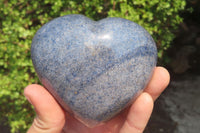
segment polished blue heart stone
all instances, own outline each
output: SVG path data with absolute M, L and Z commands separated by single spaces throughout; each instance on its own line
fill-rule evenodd
M 54 96 L 64 109 L 74 114 L 75 117 L 87 125 L 94 125 L 112 118 L 130 104 L 140 92 L 144 89 L 151 77 L 153 70 L 156 65 L 157 53 L 155 42 L 146 30 L 134 22 L 120 18 L 106 18 L 99 21 L 94 21 L 82 15 L 67 15 L 55 19 L 44 25 L 36 34 L 32 42 L 31 51 L 32 60 L 36 71 L 42 83 L 51 93 Z

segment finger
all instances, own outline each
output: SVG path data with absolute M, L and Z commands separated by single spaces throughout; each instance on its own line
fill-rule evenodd
M 148 121 L 151 115 L 153 108 L 153 100 L 151 96 L 147 93 L 144 92 L 139 96 L 131 107 L 126 120 L 120 131 L 120 133 L 142 133 L 145 128 Z
M 32 125 L 28 131 L 28 133 L 60 133 L 64 125 L 65 121 L 65 116 L 63 111 L 56 101 L 45 88 L 39 85 L 33 84 L 35 85 L 30 85 L 25 88 L 24 93 L 25 96 L 34 107 L 37 115 Z
M 144 91 L 148 93 L 152 96 L 153 100 L 156 100 L 159 96 L 162 93 L 169 83 L 170 79 L 170 77 L 169 73 L 165 68 L 161 67 L 156 67 L 154 71 L 154 73 L 152 77 L 152 78 Z

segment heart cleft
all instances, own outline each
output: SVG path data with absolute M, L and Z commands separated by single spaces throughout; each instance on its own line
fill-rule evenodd
M 79 120 L 89 127 L 93 127 L 111 119 L 132 103 L 135 99 L 143 90 L 150 80 L 157 61 L 157 49 L 154 41 L 149 33 L 143 28 L 134 22 L 120 18 L 106 18 L 99 21 L 94 21 L 82 15 L 67 15 L 53 19 L 38 30 L 33 39 L 31 47 L 31 56 L 34 67 L 40 80 L 45 87 L 55 98 L 65 110 L 71 113 Z

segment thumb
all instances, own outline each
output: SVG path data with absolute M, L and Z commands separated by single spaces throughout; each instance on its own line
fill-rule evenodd
M 27 133 L 60 133 L 65 123 L 65 114 L 61 107 L 60 107 L 56 101 L 47 90 L 43 87 L 39 85 L 33 84 L 34 85 L 30 85 L 25 88 L 24 93 L 25 96 L 28 100 L 34 107 L 37 115 L 34 120 L 33 123 Z

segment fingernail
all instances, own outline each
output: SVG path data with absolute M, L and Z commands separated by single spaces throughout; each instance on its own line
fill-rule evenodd
M 30 98 L 25 96 L 26 98 L 29 102 L 30 103 L 33 105 L 30 99 Z

